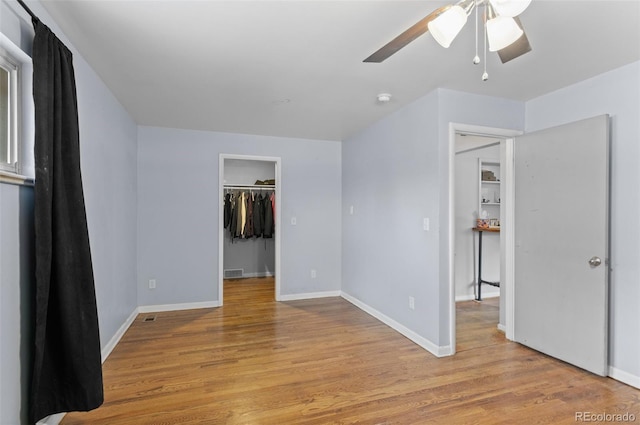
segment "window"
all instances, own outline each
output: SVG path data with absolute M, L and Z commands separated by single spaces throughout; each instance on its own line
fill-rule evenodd
M 33 152 L 35 127 L 34 120 L 34 108 L 32 94 L 32 78 L 33 68 L 31 58 L 16 44 L 0 31 L 0 183 L 24 185 L 32 185 L 35 174 L 35 164 Z
M 0 170 L 16 173 L 20 171 L 18 166 L 19 162 L 18 135 L 18 115 L 17 117 L 19 95 L 18 90 L 18 68 L 17 61 L 13 60 L 7 53 L 0 49 Z

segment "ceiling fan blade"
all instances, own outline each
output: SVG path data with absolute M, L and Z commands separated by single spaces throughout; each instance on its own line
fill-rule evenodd
M 379 63 L 382 62 L 388 58 L 417 38 L 428 31 L 428 23 L 447 10 L 452 6 L 448 5 L 437 9 L 402 33 L 368 57 L 363 62 Z
M 517 16 L 513 18 L 521 29 L 523 29 L 523 33 L 521 37 L 517 39 L 514 43 L 498 51 L 499 56 L 502 62 L 505 63 L 514 59 L 532 50 L 531 46 L 525 33 L 520 20 Z

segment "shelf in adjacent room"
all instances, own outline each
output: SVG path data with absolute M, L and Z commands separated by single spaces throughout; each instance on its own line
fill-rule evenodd
M 494 219 L 499 220 L 501 207 L 500 200 L 501 179 L 500 170 L 500 164 L 499 160 L 484 160 L 479 157 L 478 162 L 478 218 Z

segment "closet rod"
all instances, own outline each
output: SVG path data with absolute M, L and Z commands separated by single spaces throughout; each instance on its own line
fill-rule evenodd
M 224 189 L 250 189 L 269 190 L 275 190 L 275 186 L 257 185 L 224 185 Z

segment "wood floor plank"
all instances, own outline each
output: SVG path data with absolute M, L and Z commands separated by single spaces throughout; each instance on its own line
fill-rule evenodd
M 220 308 L 157 313 L 155 322 L 143 321 L 148 314 L 140 315 L 104 364 L 105 404 L 95 411 L 70 413 L 63 419 L 62 425 L 285 424 L 564 424 L 575 423 L 575 412 L 632 413 L 640 422 L 640 391 L 611 379 L 598 377 L 509 341 L 496 329 L 498 310 L 497 300 L 459 303 L 457 317 L 458 353 L 453 357 L 437 358 L 341 298 L 331 298 L 275 303 L 272 278 L 225 282 L 225 305 Z

